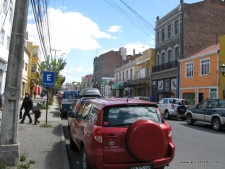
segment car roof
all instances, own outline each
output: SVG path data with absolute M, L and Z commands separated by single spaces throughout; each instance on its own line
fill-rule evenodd
M 99 99 L 94 99 L 90 101 L 94 103 L 100 107 L 100 108 L 105 107 L 119 105 L 138 105 L 136 104 L 141 105 L 149 105 L 153 107 L 158 107 L 158 105 L 154 102 L 152 102 L 141 100 L 126 98 L 103 98 Z

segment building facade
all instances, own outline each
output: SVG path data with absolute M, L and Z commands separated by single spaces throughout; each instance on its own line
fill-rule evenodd
M 179 95 L 180 79 L 179 74 L 180 68 L 178 60 L 189 56 L 196 52 L 209 46 L 218 43 L 218 37 L 225 33 L 225 11 L 225 2 L 221 0 L 206 0 L 199 2 L 191 4 L 183 3 L 183 0 L 180 0 L 180 4 L 173 10 L 166 15 L 161 18 L 157 17 L 155 31 L 156 29 L 156 64 L 153 70 L 152 75 L 152 79 L 154 94 L 158 100 L 162 97 L 180 97 Z
M 88 88 L 92 88 L 93 86 L 93 75 L 91 74 L 87 75 L 86 75 L 82 77 L 82 82 L 81 83 L 82 89 Z
M 110 51 L 99 56 L 94 58 L 94 62 L 93 79 L 93 87 L 95 87 L 99 89 L 100 91 L 101 87 L 102 77 L 109 77 L 114 78 L 114 70 L 117 66 L 121 65 L 122 59 L 121 53 L 125 51 L 123 50 L 119 50 L 121 51 Z
M 219 64 L 219 52 L 220 46 L 221 45 L 217 44 L 209 47 L 201 51 L 200 51 L 193 55 L 180 60 L 180 96 L 185 99 L 188 99 L 192 105 L 195 105 L 199 103 L 204 99 L 209 98 L 213 99 L 215 98 L 219 98 L 219 81 L 220 77 Z
M 12 28 L 14 11 L 15 5 L 15 0 L 8 1 L 2 0 L 0 0 L 0 8 L 1 6 L 0 15 L 0 56 L 0 93 L 4 93 L 5 86 L 6 76 L 7 67 L 9 50 L 10 46 L 11 32 Z

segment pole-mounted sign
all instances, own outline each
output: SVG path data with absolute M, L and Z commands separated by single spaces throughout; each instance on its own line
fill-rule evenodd
M 55 81 L 55 72 L 49 72 L 45 71 L 44 73 L 43 71 L 43 87 L 54 87 Z

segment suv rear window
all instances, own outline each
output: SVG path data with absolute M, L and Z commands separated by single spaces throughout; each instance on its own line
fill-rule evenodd
M 162 119 L 158 110 L 156 107 L 146 106 L 125 106 L 123 107 L 114 107 L 106 108 L 104 111 L 104 115 L 103 120 L 104 118 L 104 123 L 102 124 L 107 124 L 108 127 L 114 126 L 129 125 L 137 121 L 142 119 L 145 120 L 151 120 L 157 123 L 162 123 Z

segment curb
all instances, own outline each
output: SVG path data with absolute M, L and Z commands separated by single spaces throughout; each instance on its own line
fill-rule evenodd
M 60 131 L 61 135 L 62 145 L 63 151 L 64 151 L 66 152 L 62 154 L 66 154 L 66 156 L 63 156 L 63 161 L 62 159 L 63 163 L 64 169 L 70 169 L 69 160 L 67 159 L 69 159 L 67 150 L 66 146 L 66 142 L 63 129 L 62 121 L 60 121 Z

